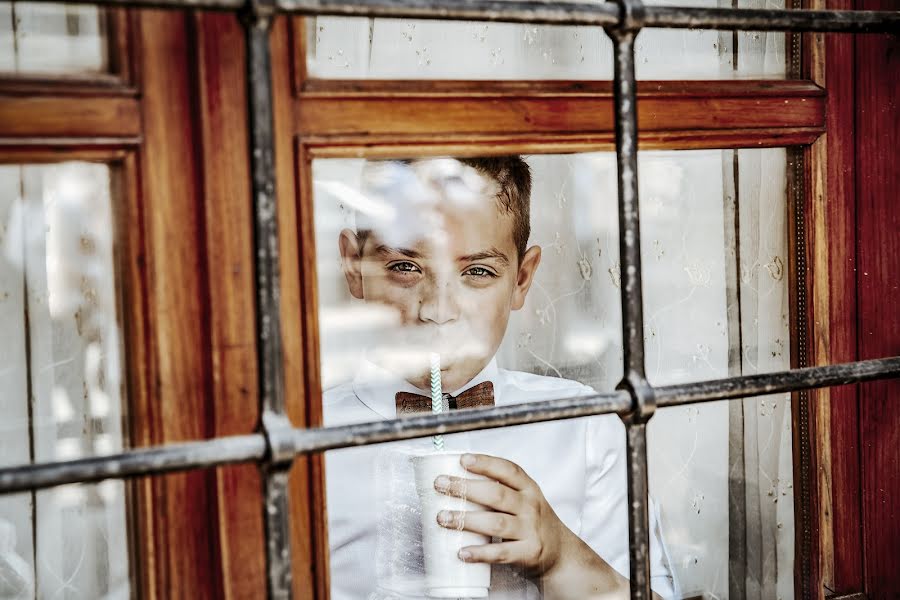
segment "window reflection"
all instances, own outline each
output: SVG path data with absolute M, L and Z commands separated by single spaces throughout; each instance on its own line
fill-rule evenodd
M 316 160 L 313 165 L 326 425 L 393 417 L 429 408 L 429 357 L 441 356 L 443 392 L 467 391 L 490 380 L 501 405 L 612 389 L 622 376 L 621 334 L 615 156 L 610 152 L 567 156 L 532 156 L 525 159 L 531 171 L 530 232 L 524 245 L 515 240 L 514 216 L 497 196 L 513 175 L 479 177 L 479 161 L 446 159 L 410 161 Z M 642 244 L 648 376 L 656 386 L 787 368 L 789 359 L 785 150 L 733 150 L 640 153 Z M 746 575 L 743 588 L 791 598 L 793 529 L 789 396 L 660 411 L 650 425 L 650 476 L 654 531 L 654 582 L 667 595 L 729 597 L 729 578 Z M 369 553 L 378 556 L 364 585 L 378 585 L 376 596 L 402 590 L 416 598 L 425 580 L 417 521 L 421 516 L 408 456 L 432 451 L 431 439 L 326 454 L 333 592 L 338 599 L 363 592 L 341 569 L 367 564 Z M 447 451 L 476 450 L 511 460 L 533 476 L 563 522 L 620 573 L 628 573 L 624 489 L 621 430 L 616 417 L 448 436 L 443 441 Z M 530 285 L 519 307 L 512 280 L 504 292 L 509 300 L 498 313 L 484 291 L 506 276 L 502 254 L 512 265 L 540 248 Z M 496 571 L 490 597 L 530 597 L 527 571 Z M 589 463 L 597 455 L 613 457 L 604 480 Z M 603 520 L 594 502 L 603 499 L 621 519 Z M 564 455 L 568 466 L 552 476 L 548 465 Z M 353 497 L 337 492 L 349 477 L 356 483 Z M 749 541 L 741 553 L 733 548 L 740 533 Z

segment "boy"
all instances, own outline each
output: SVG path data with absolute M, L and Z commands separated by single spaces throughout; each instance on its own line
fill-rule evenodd
M 530 168 L 519 156 L 462 160 L 437 159 L 369 164 L 364 175 L 364 200 L 358 208 L 356 232 L 345 228 L 338 237 L 342 267 L 351 296 L 392 313 L 394 324 L 370 347 L 355 380 L 325 392 L 324 415 L 326 426 L 395 418 L 429 408 L 430 355 L 439 354 L 445 403 L 449 409 L 528 402 L 593 393 L 591 389 L 574 381 L 498 369 L 494 355 L 502 341 L 511 311 L 522 308 L 541 258 L 541 248 L 529 245 Z M 458 549 L 460 560 L 493 563 L 490 598 L 626 598 L 628 591 L 627 497 L 624 460 L 624 429 L 616 414 L 594 418 L 543 423 L 444 436 L 448 450 L 479 449 L 461 458 L 467 470 L 487 477 L 486 482 L 438 476 L 435 489 L 485 506 L 487 510 L 437 514 L 439 524 L 494 536 L 494 543 Z M 333 599 L 424 597 L 415 499 L 409 488 L 408 453 L 428 452 L 430 439 L 334 451 L 326 454 L 327 504 L 331 550 L 331 595 Z M 666 598 L 673 594 L 673 583 L 655 517 L 651 515 L 651 570 L 653 591 Z

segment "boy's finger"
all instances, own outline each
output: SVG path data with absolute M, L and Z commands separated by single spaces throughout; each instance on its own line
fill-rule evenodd
M 492 480 L 470 479 L 442 475 L 436 478 L 434 486 L 437 491 L 444 494 L 464 499 L 501 512 L 512 514 L 518 514 L 522 508 L 522 500 L 519 493 L 500 483 Z
M 501 513 L 485 511 L 455 511 L 443 510 L 437 513 L 437 521 L 441 526 L 449 529 L 464 530 L 489 536 L 502 538 L 506 540 L 517 540 L 521 538 L 520 524 L 515 516 Z
M 515 490 L 521 491 L 533 484 L 533 480 L 527 475 L 523 469 L 513 462 L 497 457 L 481 454 L 474 454 L 466 453 L 461 458 L 460 463 L 467 470 L 494 479 Z
M 477 546 L 468 546 L 461 549 L 458 554 L 459 558 L 466 562 L 473 562 L 495 564 L 509 564 L 520 563 L 526 555 L 527 543 L 519 541 L 495 543 Z

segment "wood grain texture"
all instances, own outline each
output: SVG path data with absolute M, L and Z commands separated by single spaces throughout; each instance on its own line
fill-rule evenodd
M 445 135 L 438 138 L 426 135 L 367 135 L 311 136 L 303 138 L 304 146 L 313 158 L 382 158 L 420 156 L 475 156 L 517 153 L 524 154 L 615 151 L 614 132 L 591 134 L 549 134 L 475 135 L 469 134 Z M 664 132 L 643 134 L 639 146 L 643 150 L 670 149 L 711 149 L 757 147 L 781 147 L 811 143 L 821 135 L 822 130 L 818 128 L 798 128 L 775 131 L 763 130 L 721 130 L 713 133 L 700 131 Z
M 199 127 L 206 266 L 208 292 L 209 344 L 213 408 L 211 425 L 215 436 L 245 434 L 255 430 L 259 420 L 254 285 L 253 217 L 249 165 L 244 34 L 235 14 L 199 12 L 192 15 L 196 38 L 197 103 L 195 120 Z M 266 583 L 261 484 L 258 467 L 253 464 L 215 469 L 215 505 L 218 522 L 216 532 L 223 596 L 227 598 L 259 597 L 265 593 Z
M 310 82 L 295 102 L 295 132 L 304 137 L 343 135 L 427 135 L 437 139 L 447 135 L 542 134 L 608 133 L 614 131 L 613 98 L 607 82 L 574 84 L 566 82 L 535 82 L 531 92 L 520 82 L 487 82 L 475 91 L 462 82 L 412 82 L 419 86 L 418 91 L 407 82 L 355 82 L 350 87 L 344 82 Z M 786 84 L 783 89 L 769 81 L 765 85 L 748 82 L 703 82 L 708 86 L 641 81 L 638 88 L 638 123 L 644 133 L 751 129 L 820 128 L 824 125 L 824 97 L 819 87 L 803 82 Z
M 856 178 L 858 255 L 856 268 L 858 321 L 857 328 L 859 360 L 900 355 L 900 212 L 897 201 L 900 184 L 897 143 L 900 138 L 900 37 L 888 35 L 858 36 L 855 43 L 856 81 L 855 113 L 856 135 Z M 860 430 L 862 502 L 865 591 L 872 599 L 894 599 L 900 596 L 900 400 L 900 380 L 890 380 L 860 385 Z M 856 8 L 866 10 L 897 9 L 896 0 L 858 0 Z
M 856 213 L 854 153 L 855 142 L 854 119 L 854 76 L 853 57 L 855 36 L 823 36 L 824 60 L 819 60 L 818 74 L 828 92 L 827 131 L 823 226 L 827 232 L 824 242 L 828 248 L 828 306 L 821 313 L 820 323 L 827 324 L 829 333 L 821 364 L 833 364 L 857 360 L 856 293 Z M 830 445 L 832 553 L 830 575 L 824 582 L 828 590 L 838 594 L 863 590 L 863 564 L 861 546 L 860 477 L 858 390 L 857 386 L 830 388 Z M 853 0 L 842 0 L 828 6 L 840 9 L 853 9 Z
M 297 191 L 301 185 L 298 173 L 295 141 L 290 125 L 293 121 L 293 73 L 291 62 L 296 43 L 291 23 L 296 17 L 280 17 L 275 20 L 271 40 L 273 68 L 273 95 L 276 127 L 276 187 L 279 220 L 281 283 L 281 309 L 285 378 L 285 404 L 290 419 L 295 428 L 321 424 L 315 418 L 321 399 L 318 374 L 318 336 L 309 330 L 310 322 L 316 323 L 314 283 L 311 292 L 308 278 L 315 275 L 315 259 L 305 251 L 311 244 L 311 230 L 302 227 L 299 215 L 303 209 Z M 327 542 L 322 539 L 325 507 L 317 488 L 317 465 L 321 457 L 297 457 L 290 473 L 289 488 L 291 507 L 291 536 L 294 597 L 305 600 L 324 599 L 328 595 Z
M 0 88 L 0 136 L 9 137 L 134 137 L 141 133 L 140 103 L 135 98 L 115 96 L 82 97 L 53 97 L 4 95 Z
M 187 13 L 165 11 L 142 11 L 139 34 L 142 48 L 143 108 L 143 131 L 145 142 L 141 152 L 141 178 L 147 249 L 148 296 L 146 305 L 152 360 L 149 401 L 132 420 L 136 440 L 156 444 L 207 438 L 214 432 L 209 420 L 211 385 L 208 340 L 209 331 L 206 263 L 203 233 L 202 189 L 197 178 L 198 169 L 190 60 L 196 48 L 191 47 Z M 141 551 L 153 554 L 154 562 L 143 583 L 155 597 L 185 598 L 222 596 L 216 541 L 216 526 L 214 483 L 211 471 L 197 471 L 154 477 L 143 487 L 142 504 L 149 513 L 138 520 L 145 528 L 138 533 Z

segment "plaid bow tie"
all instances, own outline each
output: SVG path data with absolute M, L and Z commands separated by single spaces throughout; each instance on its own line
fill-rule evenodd
M 443 411 L 494 406 L 493 385 L 491 381 L 486 381 L 463 392 L 454 397 L 449 394 L 443 394 Z M 430 413 L 432 409 L 431 397 L 407 392 L 398 392 L 395 397 L 397 416 L 408 416 L 418 413 Z

